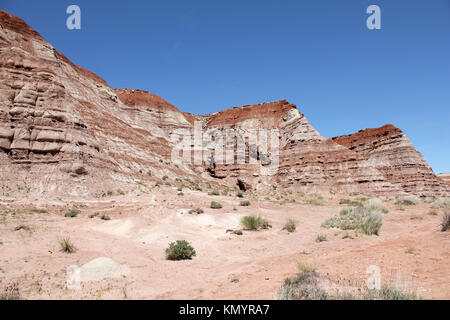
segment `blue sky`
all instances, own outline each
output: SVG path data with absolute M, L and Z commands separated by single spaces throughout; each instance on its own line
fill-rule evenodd
M 450 0 L 369 0 L 333 0 L 259 1 L 248 0 L 206 1 L 104 1 L 64 0 L 50 1 L 0 0 L 0 8 L 19 16 L 39 32 L 48 41 L 75 63 L 89 69 L 103 78 L 113 87 L 144 89 L 161 96 L 183 111 L 204 114 L 230 107 L 282 99 L 295 103 L 299 109 L 322 134 L 328 137 L 356 132 L 361 129 L 392 123 L 404 131 L 419 151 L 423 153 L 436 173 L 450 171 Z M 69 31 L 66 27 L 66 7 L 71 4 L 79 5 L 82 12 L 82 29 Z M 381 7 L 381 30 L 368 30 L 366 26 L 366 9 L 371 3 Z

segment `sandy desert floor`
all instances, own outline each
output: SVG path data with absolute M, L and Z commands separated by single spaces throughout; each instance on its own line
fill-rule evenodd
M 0 206 L 0 288 L 16 281 L 25 299 L 276 299 L 278 291 L 284 279 L 297 273 L 297 261 L 312 263 L 321 275 L 343 285 L 362 287 L 367 277 L 366 270 L 371 265 L 379 266 L 383 283 L 402 282 L 426 299 L 450 299 L 450 232 L 440 232 L 441 211 L 436 215 L 429 215 L 430 205 L 423 202 L 402 210 L 396 209 L 393 200 L 385 202 L 390 211 L 383 216 L 383 223 L 379 236 L 358 235 L 343 239 L 344 231 L 337 229 L 326 229 L 320 226 L 325 219 L 337 214 L 342 206 L 337 195 L 329 195 L 327 205 L 318 206 L 296 203 L 282 204 L 278 201 L 253 196 L 249 207 L 238 206 L 241 199 L 234 194 L 215 196 L 205 192 L 183 189 L 184 196 L 178 196 L 176 187 L 162 186 L 145 193 L 102 197 L 81 203 L 68 199 L 50 200 L 43 198 L 32 201 L 2 199 Z M 99 257 L 110 258 L 127 271 L 115 277 L 82 282 L 80 290 L 67 288 L 67 268 L 73 265 L 82 266 Z M 189 240 L 198 254 L 191 260 L 171 261 L 165 260 L 165 250 L 169 243 L 179 239 Z M 226 229 L 240 229 L 240 218 L 249 214 L 261 215 L 269 221 L 273 228 L 257 231 L 244 231 L 242 236 L 228 233 Z M 68 236 L 77 250 L 70 254 L 61 252 L 58 240 Z M 297 229 L 293 234 L 281 229 L 289 217 L 297 220 Z M 64 217 L 64 213 L 75 205 L 80 209 L 81 213 L 73 218 Z M 209 209 L 211 200 L 223 203 L 223 209 Z M 108 215 L 112 220 L 88 217 L 95 212 Z M 188 210 L 199 207 L 205 209 L 203 214 L 187 214 Z M 317 243 L 315 239 L 318 234 L 326 234 L 327 241 Z M 14 230 L 19 226 L 25 226 L 19 230 Z

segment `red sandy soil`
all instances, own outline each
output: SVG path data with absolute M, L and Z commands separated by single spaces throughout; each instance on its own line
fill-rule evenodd
M 315 206 L 296 203 L 280 205 L 279 201 L 264 200 L 263 196 L 250 198 L 250 207 L 239 207 L 240 200 L 233 191 L 227 196 L 213 196 L 203 192 L 184 189 L 184 196 L 177 196 L 177 188 L 162 186 L 147 193 L 120 195 L 95 199 L 80 206 L 81 213 L 76 218 L 65 218 L 64 213 L 75 204 L 68 199 L 53 201 L 42 199 L 26 204 L 19 201 L 2 201 L 0 209 L 0 289 L 13 282 L 17 282 L 23 297 L 27 299 L 275 299 L 284 279 L 297 273 L 297 261 L 312 263 L 321 275 L 346 286 L 362 287 L 367 277 L 366 270 L 371 264 L 381 267 L 382 283 L 391 283 L 399 280 L 422 297 L 428 299 L 450 299 L 450 232 L 440 232 L 441 211 L 436 215 L 428 215 L 430 205 L 422 202 L 403 211 L 396 210 L 393 200 L 385 203 L 391 211 L 383 216 L 383 225 L 378 236 L 360 235 L 354 238 L 341 239 L 344 232 L 338 229 L 326 229 L 320 226 L 324 220 L 338 213 L 342 206 L 338 205 L 340 196 L 329 195 L 327 205 Z M 107 257 L 130 268 L 130 274 L 117 279 L 109 279 L 82 283 L 81 290 L 66 289 L 66 268 L 71 265 L 81 266 L 98 257 Z M 189 240 L 198 254 L 192 260 L 172 261 L 165 260 L 165 250 L 169 243 L 179 239 Z M 245 231 L 242 236 L 226 233 L 226 229 L 240 229 L 240 217 L 250 214 L 261 215 L 271 223 L 272 229 L 257 231 Z M 69 236 L 77 250 L 69 255 L 60 251 L 58 239 Z M 297 229 L 293 234 L 281 229 L 288 218 L 297 220 Z M 110 215 L 111 221 L 87 217 L 94 212 Z M 204 215 L 188 214 L 187 210 L 199 207 L 205 209 Z M 221 202 L 224 206 L 218 210 L 208 208 L 212 200 Z M 318 243 L 314 240 L 318 234 L 326 234 L 328 241 Z M 13 231 L 18 225 L 26 225 L 30 230 Z M 31 208 L 38 208 L 48 212 L 32 212 Z M 409 247 L 415 248 L 413 253 L 406 252 Z

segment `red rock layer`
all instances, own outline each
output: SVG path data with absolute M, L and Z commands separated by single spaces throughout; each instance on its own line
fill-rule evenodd
M 450 191 L 447 185 L 440 179 L 436 176 L 422 155 L 416 150 L 403 132 L 399 129 L 389 124 L 379 128 L 362 130 L 357 133 L 333 138 L 333 141 L 354 151 L 367 160 L 370 165 L 380 171 L 387 181 L 400 187 L 405 192 L 423 195 L 447 195 Z
M 190 175 L 203 179 L 215 179 L 235 185 L 238 179 L 242 185 L 253 187 L 277 185 L 312 192 L 333 191 L 340 192 L 391 193 L 405 192 L 440 195 L 448 193 L 448 186 L 434 174 L 423 158 L 400 130 L 390 125 L 377 129 L 362 130 L 357 134 L 327 139 L 315 130 L 295 105 L 283 100 L 235 108 L 204 116 L 183 113 L 162 98 L 141 90 L 113 89 L 101 78 L 89 71 L 72 63 L 19 18 L 0 10 L 0 177 L 4 187 L 23 183 L 31 192 L 51 194 L 72 194 L 78 196 L 97 194 L 125 185 L 135 187 L 137 179 L 144 179 L 141 174 L 150 170 L 157 175 L 185 176 Z M 174 137 L 187 138 L 190 147 L 194 120 L 200 121 L 203 129 L 221 133 L 225 138 L 230 134 L 228 129 L 233 129 L 231 144 L 224 140 L 223 149 L 235 151 L 235 159 L 242 157 L 246 163 L 218 164 L 214 158 L 209 164 L 175 166 L 170 156 L 175 144 Z M 274 130 L 278 133 L 278 149 L 270 145 L 265 151 L 263 142 L 248 140 L 249 133 L 259 129 Z M 198 154 L 210 149 L 210 145 L 196 146 Z M 271 175 L 263 175 L 275 165 L 277 170 Z M 237 150 L 237 142 L 245 144 L 245 149 Z M 279 158 L 273 157 L 279 149 Z
M 158 116 L 165 121 L 155 121 L 154 111 L 130 107 L 122 103 L 115 92 L 101 78 L 86 70 L 73 64 L 20 19 L 0 10 L 0 179 L 4 188 L 10 188 L 19 184 L 32 194 L 70 194 L 78 196 L 97 194 L 116 189 L 122 185 L 135 186 L 135 179 L 143 179 L 147 171 L 170 173 L 179 170 L 163 163 L 159 159 L 170 159 L 171 142 L 167 140 L 167 126 L 170 121 L 179 126 L 191 126 L 177 110 L 176 115 Z M 169 112 L 161 110 L 158 114 L 165 115 Z
M 438 177 L 439 178 L 449 185 L 450 187 L 450 173 L 442 173 L 444 174 L 439 174 Z

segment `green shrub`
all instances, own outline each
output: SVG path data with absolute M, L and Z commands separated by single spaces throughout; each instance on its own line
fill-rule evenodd
M 300 261 L 298 262 L 297 263 L 297 267 L 300 272 L 303 273 L 315 272 L 316 270 L 316 268 L 312 265 L 308 263 Z
M 259 216 L 257 217 L 253 215 L 249 215 L 251 216 L 245 216 L 241 219 L 241 223 L 246 230 L 253 230 L 266 229 L 270 227 L 268 221 Z
M 240 206 L 250 206 L 250 201 L 246 200 L 240 202 Z
M 76 208 L 72 208 L 69 212 L 65 213 L 64 217 L 75 217 L 81 212 L 80 210 Z
M 326 204 L 326 200 L 323 197 L 323 196 L 315 194 L 311 194 L 313 195 L 309 195 L 304 198 L 305 203 L 308 204 L 316 206 L 320 206 Z
M 407 196 L 401 196 L 396 198 L 396 200 L 395 204 L 398 205 L 405 205 L 407 206 L 414 205 L 418 204 L 419 200 L 419 198 L 415 196 L 411 195 Z
M 214 209 L 220 209 L 222 208 L 222 204 L 218 202 L 212 201 L 210 205 L 211 208 Z
M 343 209 L 338 216 L 335 216 L 328 219 L 322 224 L 323 227 L 328 228 L 339 228 L 343 230 L 359 230 L 368 235 L 372 235 L 373 234 L 378 235 L 380 229 L 382 225 L 382 217 L 380 212 L 376 211 L 371 211 L 365 208 L 359 207 L 348 207 L 350 208 Z
M 166 250 L 166 258 L 169 260 L 182 260 L 191 259 L 194 255 L 195 257 L 196 253 L 193 247 L 185 240 L 178 240 L 175 242 L 170 243 L 168 248 Z
M 350 204 L 351 202 L 351 200 L 349 199 L 340 199 L 339 204 L 341 205 L 346 204 Z
M 380 290 L 373 289 L 371 290 L 366 289 L 362 296 L 362 299 L 367 300 L 416 300 L 421 299 L 413 292 L 409 292 L 405 290 L 400 289 L 392 285 L 383 285 Z
M 19 288 L 18 283 L 15 282 L 3 288 L 0 292 L 0 300 L 4 301 L 7 300 L 22 300 L 22 297 Z
M 217 190 L 213 190 L 211 193 L 211 195 L 218 196 L 220 195 L 219 191 Z
M 61 251 L 67 253 L 73 253 L 75 250 L 75 248 L 73 244 L 70 240 L 69 238 L 64 238 L 60 240 L 59 239 L 60 248 L 61 246 Z
M 330 287 L 326 279 L 323 279 L 314 271 L 301 272 L 298 276 L 285 279 L 283 284 L 278 293 L 278 299 L 281 300 L 416 300 L 421 299 L 413 292 L 401 289 L 400 289 L 392 285 L 383 285 L 380 290 L 375 289 L 359 288 L 357 292 L 342 292 L 338 290 L 329 290 Z
M 363 207 L 371 211 L 379 211 L 384 213 L 388 213 L 389 211 L 384 205 L 382 201 L 380 199 L 376 198 L 372 198 L 370 199 L 369 199 L 362 204 Z
M 184 193 L 182 192 L 178 192 L 177 195 L 180 196 L 184 196 Z
M 93 218 L 99 215 L 99 212 L 95 212 L 95 213 L 89 215 L 89 218 Z
M 304 272 L 294 277 L 286 278 L 281 288 L 278 293 L 278 300 L 326 300 L 330 298 L 328 293 L 324 289 L 320 287 L 319 279 L 320 280 L 318 273 L 313 272 Z
M 442 208 L 450 208 L 450 198 L 442 198 L 438 199 L 433 202 L 431 207 L 435 209 Z
M 162 177 L 162 180 L 165 181 L 169 178 L 166 174 L 165 176 Z
M 443 232 L 447 231 L 450 227 L 450 213 L 448 212 L 447 212 L 443 214 L 441 225 L 441 231 Z
M 188 210 L 190 211 L 187 213 L 191 214 L 195 214 L 193 213 L 200 214 L 204 213 L 204 210 L 200 208 L 196 208 L 198 209 L 194 209 Z
M 296 229 L 296 221 L 293 219 L 288 219 L 283 228 L 283 230 L 287 230 L 289 232 L 294 232 Z
M 434 196 L 425 196 L 421 197 L 421 198 L 424 203 L 433 203 L 436 199 L 436 197 Z
M 406 251 L 405 252 L 405 253 L 410 254 L 414 254 L 415 250 L 415 248 L 413 247 L 408 247 Z
M 19 225 L 18 227 L 17 225 L 14 229 L 14 231 L 18 231 L 23 230 L 30 231 L 30 228 L 28 226 L 24 225 Z
M 327 236 L 323 234 L 318 234 L 315 240 L 315 241 L 319 243 L 322 242 L 327 241 Z
M 103 214 L 101 217 L 102 220 L 111 220 L 111 218 L 107 215 Z

